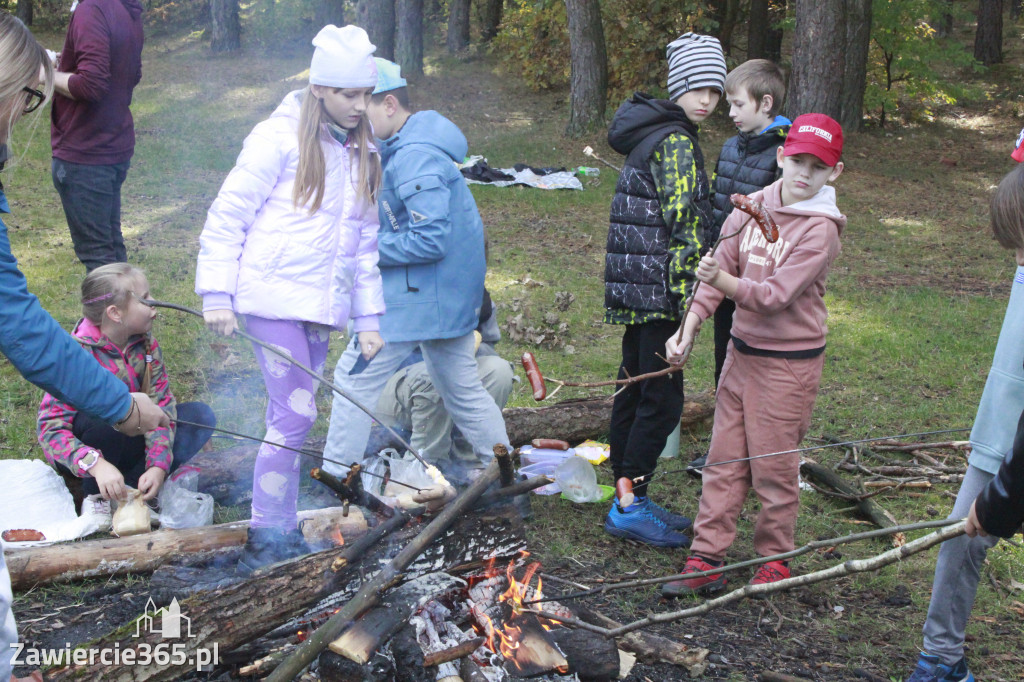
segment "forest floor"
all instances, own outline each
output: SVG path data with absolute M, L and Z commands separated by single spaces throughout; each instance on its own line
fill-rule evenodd
M 988 370 L 1013 276 L 1012 255 L 1000 250 L 988 233 L 987 207 L 990 190 L 1013 165 L 1008 155 L 1022 123 L 1020 29 L 1011 26 L 1007 64 L 974 78 L 985 96 L 936 110 L 931 121 L 849 135 L 844 155 L 848 169 L 836 183 L 840 207 L 851 219 L 829 281 L 830 334 L 826 368 L 810 434 L 857 438 L 970 427 Z M 601 176 L 585 178 L 583 192 L 473 187 L 492 244 L 488 286 L 498 304 L 505 338 L 499 349 L 508 359 L 533 350 L 549 375 L 564 379 L 607 379 L 617 367 L 620 330 L 601 323 L 604 240 L 615 174 L 581 153 L 585 144 L 619 164 L 600 132 L 581 140 L 566 138 L 567 92 L 531 92 L 489 54 L 465 59 L 435 58 L 411 89 L 416 107 L 437 109 L 460 125 L 470 142 L 470 153 L 486 155 L 492 166 L 599 166 Z M 198 236 L 207 209 L 250 128 L 270 112 L 285 93 L 302 85 L 307 50 L 211 57 L 193 35 L 149 41 L 135 106 L 139 145 L 124 191 L 124 220 L 131 258 L 148 272 L 155 296 L 196 306 L 192 285 Z M 741 601 L 699 618 L 654 628 L 661 634 L 711 650 L 709 679 L 747 680 L 768 669 L 815 680 L 902 679 L 913 669 L 929 599 L 935 550 L 880 571 L 799 589 L 762 601 Z M 43 304 L 68 328 L 78 315 L 75 293 L 81 276 L 50 181 L 45 117 L 34 134 L 19 130 L 27 150 L 5 183 L 13 211 L 8 223 L 15 252 Z M 612 539 L 601 530 L 606 507 L 537 497 L 529 544 L 548 572 L 578 582 L 670 574 L 685 561 L 685 551 L 655 549 Z M 228 428 L 259 435 L 265 399 L 249 347 L 214 342 L 193 321 L 162 312 L 157 330 L 179 399 L 207 400 Z M 968 656 L 976 678 L 994 681 L 1024 680 L 1019 656 L 1024 647 L 1024 553 L 1018 544 L 1002 543 L 991 552 L 968 631 Z M 35 590 L 17 595 L 15 609 L 26 642 L 87 641 L 138 615 L 148 593 L 145 577 Z M 0 457 L 39 457 L 32 429 L 39 395 L 0 365 L 3 383 Z M 681 450 L 651 492 L 667 506 L 693 517 L 699 501 L 700 483 L 679 472 L 687 460 L 707 450 L 707 427 L 684 433 Z M 865 529 L 846 503 L 807 490 L 802 497 L 797 544 Z M 876 497 L 901 523 L 946 516 L 957 486 L 937 485 L 918 498 L 896 492 Z M 622 622 L 678 607 L 648 589 L 590 599 L 588 603 Z M 711 337 L 702 338 L 686 373 L 687 392 L 712 388 Z M 701 133 L 709 170 L 732 127 L 721 107 Z M 729 561 L 750 559 L 755 502 L 748 502 Z M 666 666 L 637 666 L 631 681 L 685 680 L 685 672 Z M 792 562 L 795 574 L 824 568 L 836 558 L 815 554 Z M 852 545 L 840 552 L 845 559 L 880 553 L 885 542 Z M 811 455 L 825 465 L 836 465 L 844 454 L 835 449 Z M 528 388 L 518 385 L 510 405 L 533 405 Z M 321 393 L 319 435 L 324 431 L 330 396 Z M 43 36 L 48 47 L 59 47 L 59 36 Z M 965 430 L 934 439 L 967 439 Z M 600 467 L 601 482 L 610 482 L 607 467 Z

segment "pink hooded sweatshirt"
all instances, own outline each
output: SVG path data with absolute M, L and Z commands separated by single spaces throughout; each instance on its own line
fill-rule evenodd
M 258 124 L 244 142 L 243 149 L 210 209 L 200 239 L 195 291 L 203 297 L 203 311 L 222 309 L 272 319 L 314 322 L 343 330 L 351 317 L 355 332 L 379 330 L 379 317 L 385 310 L 377 247 L 378 215 L 376 204 L 358 200 L 355 181 L 358 176 L 358 151 L 321 133 L 326 167 L 326 188 L 321 207 L 311 215 L 306 207 L 293 208 L 292 193 L 299 159 L 298 128 L 301 103 L 300 91 L 287 95 L 270 118 Z
M 829 268 L 840 252 L 840 236 L 847 222 L 836 206 L 834 189 L 826 184 L 813 198 L 787 206 L 781 206 L 781 179 L 751 197 L 764 202 L 778 224 L 780 237 L 774 245 L 767 243 L 754 221 L 750 220 L 739 235 L 722 242 L 716 254 L 722 270 L 741 278 L 734 300 L 737 306 L 731 334 L 753 348 L 776 351 L 798 351 L 819 348 L 825 345 L 827 312 L 824 301 L 825 285 Z M 690 309 L 703 321 L 714 312 L 725 295 L 711 286 L 701 285 Z M 740 228 L 750 216 L 735 209 L 722 227 L 722 235 L 728 235 Z

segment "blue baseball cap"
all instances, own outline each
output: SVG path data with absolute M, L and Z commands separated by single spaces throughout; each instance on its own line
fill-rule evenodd
M 407 80 L 401 77 L 399 65 L 395 63 L 382 58 L 376 57 L 375 60 L 377 66 L 378 78 L 376 86 L 372 94 L 376 94 L 386 92 L 407 86 Z

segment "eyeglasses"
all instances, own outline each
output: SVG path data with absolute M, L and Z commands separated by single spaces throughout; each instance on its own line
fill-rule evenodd
M 24 86 L 23 92 L 27 93 L 25 106 L 23 112 L 27 114 L 32 112 L 39 108 L 44 102 L 46 98 L 45 94 L 41 91 L 27 86 Z

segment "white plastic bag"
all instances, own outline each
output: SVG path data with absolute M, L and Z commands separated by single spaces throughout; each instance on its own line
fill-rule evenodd
M 183 466 L 166 481 L 159 494 L 158 498 L 160 509 L 159 519 L 162 528 L 180 529 L 211 525 L 213 520 L 214 500 L 209 494 L 197 492 L 199 470 L 195 467 Z
M 50 466 L 39 460 L 12 459 L 0 461 L 0 478 L 4 483 L 4 491 L 0 498 L 0 530 L 17 529 L 32 529 L 42 532 L 46 540 L 20 542 L 13 546 L 21 547 L 43 545 L 80 538 L 101 530 L 101 525 L 95 516 L 89 514 L 77 515 L 72 497 L 60 475 Z
M 409 452 L 400 458 L 391 458 L 389 462 L 390 468 L 390 478 L 394 481 L 398 481 L 419 488 L 425 489 L 435 485 L 435 481 L 431 477 L 422 463 Z M 384 491 L 385 496 L 397 497 L 410 491 L 410 489 L 389 481 Z
M 596 471 L 591 463 L 581 457 L 574 456 L 569 458 L 557 467 L 555 471 L 555 478 L 564 496 L 574 502 L 583 503 L 594 502 L 600 499 L 602 492 L 598 487 L 597 482 Z

